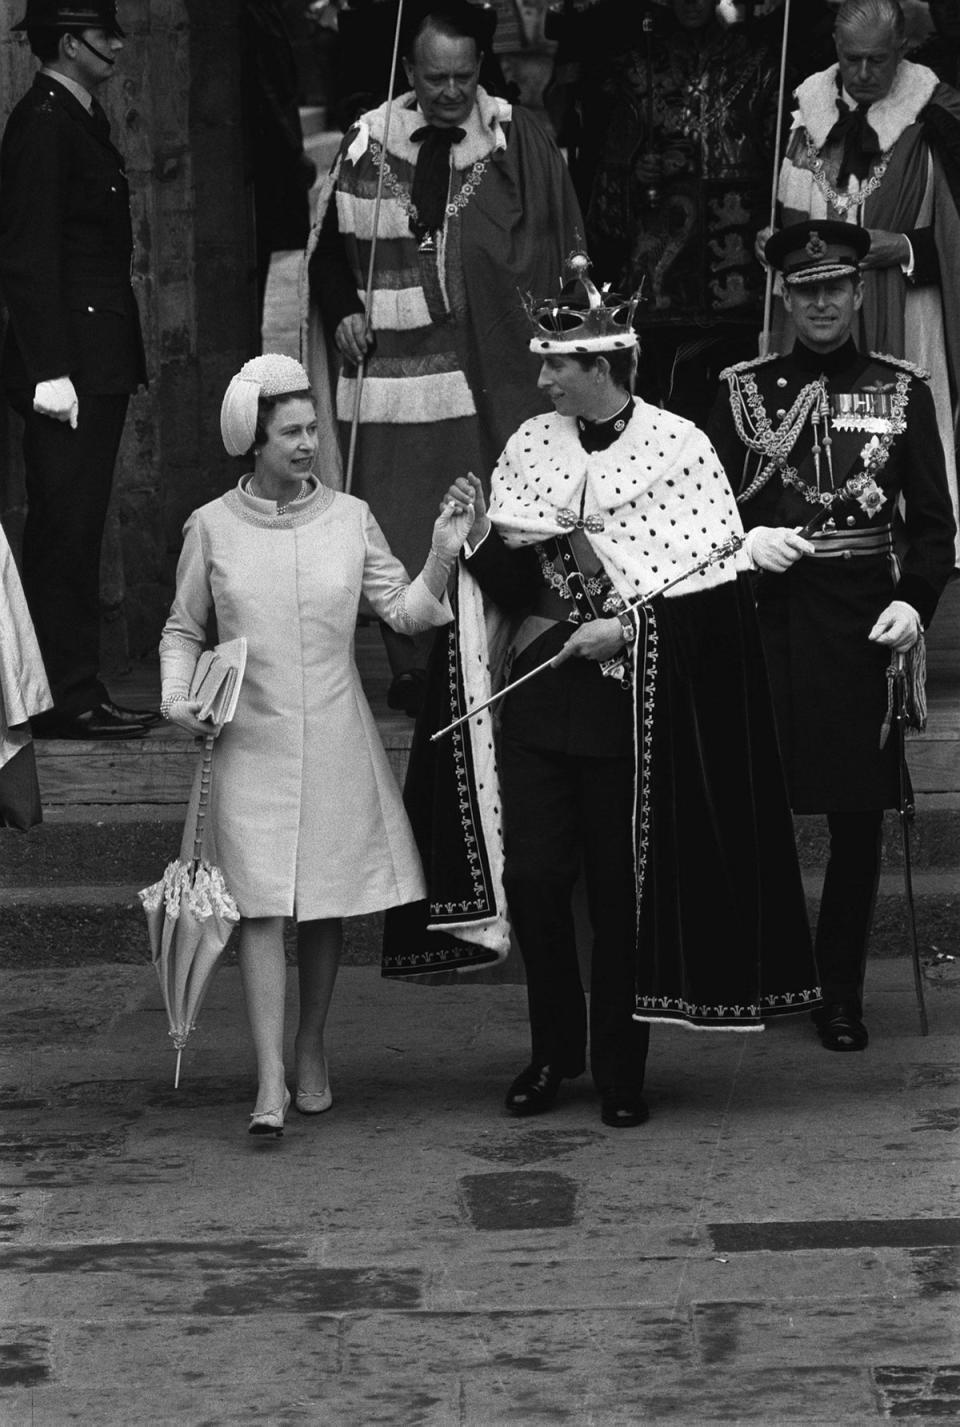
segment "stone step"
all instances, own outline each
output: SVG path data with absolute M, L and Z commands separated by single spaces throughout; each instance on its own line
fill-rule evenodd
M 63 966 L 109 962 L 134 963 L 148 959 L 149 952 L 143 914 L 136 893 L 138 887 L 158 878 L 162 861 L 134 883 L 72 883 L 61 880 L 58 885 L 7 885 L 0 893 L 0 965 L 6 969 Z M 960 951 L 960 884 L 954 871 L 918 871 L 913 878 L 921 955 Z M 882 874 L 870 952 L 879 957 L 907 956 L 910 950 L 901 874 L 893 869 Z M 374 964 L 379 960 L 382 916 L 376 915 L 347 919 L 345 964 Z M 811 918 L 814 922 L 820 887 L 820 873 L 811 872 L 804 876 Z M 510 981 L 523 979 L 518 958 L 513 957 L 491 979 Z M 293 959 L 295 931 L 291 922 L 287 928 L 287 950 Z
M 183 804 L 189 793 L 199 758 L 195 741 L 172 727 L 153 729 L 146 738 L 111 745 L 89 741 L 41 740 L 36 745 L 38 772 L 44 808 L 147 804 L 159 806 Z M 945 796 L 960 790 L 960 708 L 945 703 L 932 711 L 926 733 L 909 738 L 908 761 L 916 794 Z M 412 722 L 403 715 L 387 715 L 376 720 L 391 766 L 401 784 L 405 774 L 412 734 Z
M 25 834 L 0 833 L 0 888 L 54 888 L 62 884 L 125 884 L 139 887 L 157 879 L 166 863 L 178 853 L 184 809 L 182 803 L 160 805 L 95 805 L 84 808 L 47 809 L 44 823 Z M 934 797 L 919 795 L 910 834 L 912 861 L 915 870 L 954 872 L 960 891 L 960 795 Z M 827 831 L 823 816 L 806 816 L 795 819 L 800 864 L 807 870 L 823 867 L 827 853 Z M 902 867 L 902 844 L 897 815 L 887 813 L 884 831 L 884 867 Z

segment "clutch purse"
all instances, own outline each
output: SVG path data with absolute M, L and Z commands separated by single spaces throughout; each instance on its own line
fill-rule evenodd
M 201 721 L 208 720 L 219 727 L 231 720 L 235 712 L 246 661 L 247 641 L 241 637 L 223 643 L 201 654 L 197 662 L 191 682 L 189 695 L 190 699 L 200 701 L 197 716 Z

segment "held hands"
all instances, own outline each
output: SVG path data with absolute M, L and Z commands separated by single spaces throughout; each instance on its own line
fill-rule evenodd
M 337 347 L 344 356 L 355 365 L 359 365 L 374 344 L 374 337 L 363 312 L 349 314 L 341 320 L 336 329 L 334 339 Z
M 474 508 L 472 502 L 465 504 L 451 500 L 445 499 L 434 525 L 431 543 L 431 552 L 449 566 L 455 561 L 474 523 Z
M 797 530 L 785 527 L 756 526 L 747 533 L 745 543 L 747 552 L 756 567 L 767 572 L 782 573 L 803 556 L 814 554 L 814 547 L 811 542 L 800 536 Z
M 756 258 L 763 266 L 767 266 L 765 254 L 765 244 L 772 234 L 773 229 L 768 225 L 757 232 L 755 239 L 754 249 Z
M 900 654 L 912 648 L 920 636 L 922 629 L 920 618 L 916 610 L 906 602 L 893 600 L 880 615 L 867 637 L 870 641 L 889 647 Z
M 551 663 L 555 667 L 571 658 L 583 658 L 603 663 L 619 654 L 624 646 L 624 636 L 620 620 L 615 617 L 601 620 L 591 620 L 578 626 Z
M 79 406 L 78 397 L 72 381 L 68 375 L 58 378 L 40 382 L 36 385 L 33 402 L 33 409 L 40 414 L 62 422 L 69 422 L 71 429 L 77 429 Z
M 470 508 L 472 521 L 467 531 L 467 538 L 471 546 L 475 547 L 485 536 L 491 524 L 486 514 L 486 501 L 481 481 L 471 471 L 464 476 L 458 477 L 451 485 L 445 495 L 442 508 L 452 505 L 460 512 Z

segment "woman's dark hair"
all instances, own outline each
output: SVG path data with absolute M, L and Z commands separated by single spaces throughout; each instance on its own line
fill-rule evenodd
M 634 365 L 637 348 L 633 347 L 626 349 L 617 349 L 588 354 L 570 353 L 571 357 L 586 371 L 596 367 L 599 356 L 605 357 L 609 365 L 611 378 L 615 385 L 629 391 L 634 371 Z
M 280 406 L 290 401 L 298 399 L 305 399 L 314 404 L 313 394 L 309 389 L 305 389 L 273 396 L 261 395 L 258 400 L 257 419 L 253 446 L 248 454 L 252 454 L 256 447 L 262 446 L 266 442 L 268 434 L 266 429 L 268 420 L 272 412 Z

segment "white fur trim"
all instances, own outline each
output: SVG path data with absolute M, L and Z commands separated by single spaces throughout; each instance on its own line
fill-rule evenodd
M 806 213 L 812 218 L 821 218 L 825 216 L 826 208 L 825 201 L 814 183 L 811 170 L 794 165 L 789 159 L 785 159 L 781 168 L 778 190 L 778 198 L 784 207 Z M 818 201 L 821 211 L 817 213 L 816 208 Z
M 715 1025 L 708 1023 L 696 1023 L 684 1019 L 633 1012 L 632 1020 L 647 1024 L 659 1024 L 693 1032 L 731 1032 L 739 1034 L 762 1032 L 766 1029 L 764 1024 L 727 1025 Z
M 464 725 L 464 736 L 469 736 L 478 793 L 478 808 L 497 910 L 496 915 L 485 922 L 443 923 L 432 929 L 455 932 L 460 940 L 495 951 L 500 961 L 506 958 L 510 944 L 510 930 L 503 887 L 503 857 L 502 816 L 491 713 L 485 709 Z M 458 561 L 458 589 L 459 625 L 466 705 L 469 710 L 488 699 L 492 691 L 491 665 L 502 641 L 497 635 L 506 629 L 506 622 L 492 612 L 494 629 L 488 632 L 487 617 L 479 585 Z M 488 645 L 488 633 L 494 636 Z
M 354 234 L 360 240 L 372 241 L 374 230 L 375 199 L 364 198 L 338 188 L 336 192 L 337 212 L 341 234 Z M 398 201 L 384 191 L 381 202 L 377 225 L 377 239 L 391 239 L 412 240 L 408 214 Z
M 371 320 L 374 331 L 406 331 L 432 327 L 432 322 L 422 288 L 373 290 L 371 305 Z
M 601 514 L 605 530 L 586 534 L 620 596 L 628 601 L 657 592 L 669 580 L 683 573 L 732 536 L 743 534 L 742 522 L 723 469 L 706 436 L 689 421 L 639 401 L 623 434 L 605 451 L 586 453 L 580 444 L 575 420 L 555 413 L 531 419 L 511 438 L 493 474 L 490 515 L 508 546 L 515 547 L 565 533 L 556 516 L 558 508 L 578 511 L 584 494 L 584 515 Z M 734 580 L 737 571 L 751 568 L 743 549 L 735 555 L 672 587 L 667 597 L 682 596 Z
M 638 339 L 632 332 L 629 336 L 613 335 L 606 335 L 587 338 L 551 339 L 532 338 L 529 344 L 529 350 L 536 354 L 552 354 L 569 355 L 573 352 L 597 352 L 632 349 L 638 345 Z
M 364 381 L 360 407 L 360 421 L 364 423 L 391 424 L 429 423 L 476 415 L 476 409 L 470 389 L 462 372 L 456 371 L 427 376 L 388 378 L 367 377 Z M 337 416 L 342 421 L 352 421 L 355 396 L 356 378 L 341 376 L 337 392 Z
M 502 126 L 512 119 L 512 106 L 478 87 L 476 106 L 461 126 L 466 130 L 466 137 L 451 149 L 451 164 L 458 172 L 466 169 L 495 150 L 505 150 L 507 141 Z M 409 91 L 393 100 L 386 148 L 389 153 L 415 166 L 420 146 L 411 140 L 410 135 L 427 122 L 416 101 L 415 92 Z M 355 148 L 359 156 L 365 151 L 370 138 L 383 142 L 387 106 L 363 114 L 358 125 L 358 132 L 347 154 L 352 158 Z
M 868 122 L 877 134 L 882 152 L 891 148 L 909 125 L 913 124 L 931 97 L 939 82 L 935 73 L 926 67 L 904 60 L 898 67 L 889 93 L 881 100 L 870 106 L 867 112 Z M 794 127 L 803 126 L 818 149 L 822 148 L 831 129 L 838 119 L 836 79 L 838 67 L 835 63 L 828 69 L 809 76 L 795 91 L 799 106 L 794 115 Z M 845 94 L 845 100 L 853 106 L 853 101 Z

